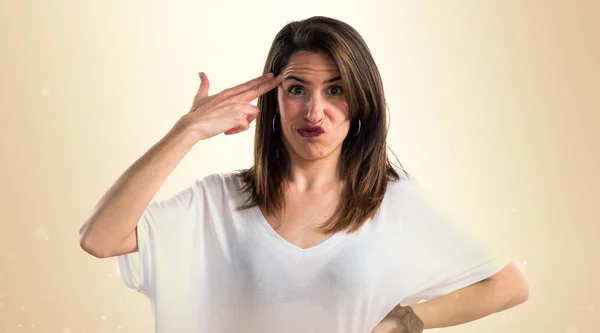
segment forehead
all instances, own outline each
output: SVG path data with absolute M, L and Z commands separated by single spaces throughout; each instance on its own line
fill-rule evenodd
M 284 76 L 291 75 L 322 77 L 331 78 L 329 77 L 339 75 L 339 71 L 337 66 L 333 60 L 327 55 L 321 52 L 299 51 L 291 56 L 287 66 L 285 66 L 282 72 Z

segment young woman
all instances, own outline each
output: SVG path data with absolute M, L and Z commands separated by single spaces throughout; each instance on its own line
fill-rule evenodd
M 363 38 L 347 24 L 331 18 L 315 17 L 287 24 L 275 37 L 262 76 L 209 97 L 209 79 L 201 72 L 201 83 L 191 108 L 163 138 L 129 168 L 106 193 L 80 231 L 82 248 L 97 258 L 118 257 L 125 285 L 147 295 L 153 304 L 156 332 L 341 332 L 420 332 L 424 329 L 462 324 L 525 302 L 528 294 L 526 283 L 513 264 L 500 262 L 480 244 L 462 234 L 431 204 L 415 180 L 389 162 L 386 147 L 387 124 L 384 91 L 379 72 Z M 247 170 L 207 175 L 167 200 L 151 201 L 166 179 L 195 144 L 219 134 L 234 134 L 245 130 L 256 119 L 254 165 Z M 258 98 L 257 107 L 249 103 Z

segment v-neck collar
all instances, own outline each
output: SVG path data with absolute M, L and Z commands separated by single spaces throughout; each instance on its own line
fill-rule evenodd
M 270 243 L 297 258 L 302 259 L 318 256 L 324 253 L 333 246 L 342 240 L 345 236 L 343 232 L 337 232 L 335 233 L 325 240 L 318 244 L 308 248 L 301 248 L 291 243 L 276 232 L 266 219 L 264 215 L 258 206 L 251 207 L 254 217 L 254 218 L 258 223 L 262 232 Z

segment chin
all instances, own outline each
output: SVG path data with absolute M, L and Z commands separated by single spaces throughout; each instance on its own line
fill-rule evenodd
M 284 144 L 288 152 L 294 155 L 295 158 L 306 161 L 317 161 L 325 159 L 330 157 L 335 154 L 339 151 L 341 155 L 341 150 L 342 142 L 339 143 L 339 145 L 331 145 L 331 142 L 320 142 L 315 140 L 314 142 L 306 142 L 303 137 L 300 142 L 294 142 L 290 145 L 291 144 Z
M 326 150 L 321 147 L 316 148 L 307 148 L 300 150 L 295 150 L 295 155 L 303 160 L 310 161 L 317 161 L 322 160 L 329 157 L 335 153 L 335 149 L 328 149 Z

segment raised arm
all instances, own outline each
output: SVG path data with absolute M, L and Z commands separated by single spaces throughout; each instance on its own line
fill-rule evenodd
M 247 130 L 252 120 L 256 118 L 259 109 L 249 103 L 261 95 L 273 89 L 280 83 L 279 78 L 274 78 L 270 75 L 264 75 L 213 96 L 208 96 L 209 86 L 208 78 L 201 73 L 201 84 L 189 112 L 183 116 L 179 120 L 166 135 L 128 168 L 109 189 L 98 202 L 91 214 L 80 229 L 80 245 L 83 250 L 97 258 L 106 258 L 137 251 L 137 224 L 147 206 L 163 184 L 176 167 L 197 142 L 222 133 L 233 134 Z

